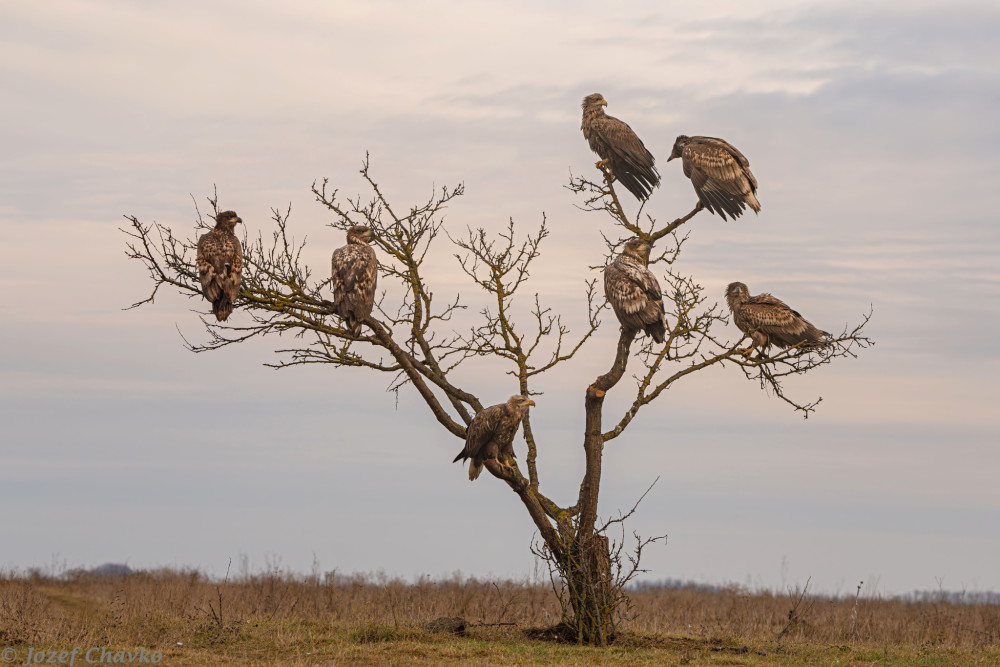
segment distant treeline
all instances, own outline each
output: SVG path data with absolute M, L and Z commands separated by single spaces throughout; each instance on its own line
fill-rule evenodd
M 935 590 L 920 590 L 893 596 L 878 595 L 884 599 L 918 603 L 935 603 L 1000 605 L 1000 593 L 992 591 L 957 591 Z M 663 580 L 634 582 L 628 587 L 629 591 L 654 593 L 659 590 L 689 590 L 714 594 L 742 589 L 741 585 L 733 584 L 720 585 L 700 583 L 684 580 L 668 578 Z M 807 598 L 819 600 L 853 599 L 856 594 L 851 592 L 839 595 L 807 594 Z M 871 597 L 869 594 L 861 597 Z
M 864 594 L 859 597 L 867 599 L 874 598 L 916 603 L 941 603 L 975 605 L 1000 605 L 1000 592 L 982 591 L 919 590 L 899 595 Z M 654 593 L 665 590 L 685 590 L 710 594 L 741 592 L 752 594 L 768 593 L 781 596 L 786 591 L 751 590 L 738 584 L 710 584 L 670 578 L 660 580 L 632 582 L 626 589 L 631 592 Z M 97 567 L 65 570 L 60 574 L 54 572 L 46 573 L 34 568 L 27 571 L 29 575 L 74 579 L 83 576 L 112 577 L 122 577 L 143 572 L 120 563 L 106 563 Z M 384 572 L 343 574 L 333 571 L 324 574 L 322 578 L 326 584 L 360 586 L 371 585 L 384 586 L 387 582 L 408 585 L 402 578 L 388 576 Z M 464 577 L 457 574 L 449 578 L 433 579 L 425 575 L 417 583 L 444 585 L 460 584 L 464 581 L 472 583 L 483 583 L 475 577 Z M 842 600 L 855 598 L 856 593 L 850 592 L 838 595 L 813 594 L 807 591 L 806 598 L 813 600 Z M 544 585 L 534 582 L 509 580 L 502 583 L 517 586 Z M 286 572 L 279 574 L 291 581 L 302 577 Z M 233 581 L 252 578 L 247 571 L 241 576 L 230 577 Z M 798 595 L 802 588 L 794 587 L 793 591 Z M 212 578 L 198 573 L 199 577 L 209 580 Z M 194 571 L 185 571 L 189 576 Z

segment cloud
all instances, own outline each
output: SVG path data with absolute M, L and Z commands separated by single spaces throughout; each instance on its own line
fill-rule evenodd
M 985 443 L 995 440 L 996 365 L 991 333 L 1000 322 L 1000 230 L 992 202 L 1000 136 L 996 127 L 999 13 L 982 4 L 646 3 L 609 15 L 605 4 L 453 3 L 195 3 L 148 4 L 69 1 L 0 9 L 0 83 L 10 95 L 0 114 L 0 311 L 2 318 L 6 483 L 17 483 L 26 520 L 8 557 L 22 564 L 46 558 L 68 541 L 85 545 L 67 558 L 100 561 L 117 558 L 87 536 L 98 509 L 127 526 L 139 517 L 115 498 L 142 498 L 145 547 L 114 540 L 105 548 L 130 551 L 135 563 L 209 564 L 220 554 L 277 552 L 307 568 L 316 549 L 345 569 L 370 567 L 373 552 L 389 570 L 526 572 L 531 528 L 500 484 L 470 484 L 450 461 L 460 442 L 442 433 L 413 397 L 383 395 L 388 378 L 316 367 L 275 374 L 259 365 L 275 358 L 268 343 L 197 357 L 184 352 L 175 327 L 196 338 L 198 302 L 166 294 L 138 311 L 119 310 L 147 293 L 142 270 L 123 257 L 122 213 L 194 233 L 194 205 L 218 186 L 221 202 L 266 234 L 271 208 L 292 205 L 292 229 L 309 240 L 306 261 L 322 274 L 340 237 L 307 188 L 324 175 L 346 195 L 364 189 L 356 174 L 366 150 L 382 187 L 399 207 L 426 199 L 433 188 L 465 181 L 468 192 L 447 210 L 449 231 L 481 226 L 495 232 L 512 216 L 524 234 L 546 215 L 552 231 L 533 277 L 537 291 L 579 331 L 583 323 L 582 285 L 602 260 L 605 219 L 583 213 L 564 186 L 570 172 L 589 174 L 594 158 L 579 132 L 579 100 L 598 89 L 659 157 L 664 181 L 645 210 L 662 221 L 684 214 L 695 203 L 691 185 L 664 156 L 678 133 L 722 135 L 744 150 L 761 184 L 762 214 L 731 223 L 700 213 L 676 270 L 693 275 L 715 300 L 731 279 L 777 294 L 824 328 L 837 329 L 874 305 L 873 350 L 794 385 L 805 396 L 825 396 L 818 415 L 804 423 L 729 368 L 685 381 L 642 412 L 628 434 L 607 449 L 607 510 L 631 502 L 651 470 L 668 476 L 670 493 L 654 505 L 648 526 L 684 534 L 657 564 L 659 575 L 756 576 L 771 582 L 784 549 L 798 560 L 822 557 L 801 544 L 801 526 L 824 536 L 829 568 L 887 521 L 906 526 L 907 537 L 878 536 L 885 572 L 902 559 L 924 511 L 962 529 L 944 536 L 976 544 L 968 523 L 997 508 L 984 472 L 996 468 Z M 581 467 L 579 391 L 606 366 L 616 327 L 611 317 L 574 363 L 542 380 L 535 427 L 546 488 L 560 499 L 572 498 Z M 486 302 L 462 277 L 444 239 L 426 267 L 437 295 L 461 293 L 473 313 Z M 486 364 L 464 371 L 461 380 L 492 401 L 511 393 L 501 364 Z M 790 507 L 774 541 L 730 530 L 741 502 L 760 528 L 782 507 Z M 992 542 L 948 566 L 995 586 Z M 396 561 L 395 537 L 439 534 L 440 546 L 411 562 Z M 928 552 L 895 586 L 926 586 L 941 561 Z M 287 519 L 338 528 L 306 540 Z M 214 506 L 232 529 L 220 533 L 198 512 Z M 632 384 L 608 398 L 609 415 L 620 413 Z M 850 517 L 869 505 L 872 519 L 852 533 Z M 487 541 L 489 556 L 468 547 L 468 533 Z M 412 501 L 396 515 L 399 496 Z M 239 390 L 218 390 L 230 378 Z

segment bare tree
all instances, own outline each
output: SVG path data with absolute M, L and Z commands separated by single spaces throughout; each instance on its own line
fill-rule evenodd
M 530 272 L 549 230 L 544 216 L 534 232 L 520 238 L 512 220 L 495 238 L 480 228 L 447 237 L 454 246 L 460 269 L 485 293 L 486 301 L 473 327 L 457 331 L 451 318 L 467 305 L 458 297 L 440 301 L 424 276 L 429 247 L 443 233 L 443 210 L 465 191 L 463 186 L 441 188 L 422 203 L 397 211 L 372 177 L 367 156 L 360 172 L 369 195 L 343 198 L 325 179 L 311 187 L 317 201 L 334 216 L 330 226 L 343 230 L 360 223 L 373 229 L 380 262 L 380 285 L 387 285 L 361 335 L 354 336 L 334 315 L 321 292 L 327 281 L 315 278 L 301 260 L 304 243 L 292 241 L 288 225 L 290 211 L 273 210 L 273 232 L 246 241 L 243 285 L 236 307 L 247 315 L 222 324 L 202 317 L 208 339 L 187 346 L 198 353 L 272 334 L 294 333 L 294 344 L 280 349 L 276 368 L 313 363 L 360 367 L 388 374 L 394 391 L 412 386 L 444 429 L 463 439 L 469 422 L 484 407 L 479 398 L 455 383 L 455 369 L 485 357 L 504 359 L 522 394 L 531 394 L 536 377 L 573 358 L 601 326 L 600 316 L 607 306 L 594 279 L 586 283 L 581 301 L 587 308 L 587 327 L 575 336 L 537 292 L 527 295 Z M 568 187 L 583 198 L 582 208 L 608 217 L 617 233 L 604 236 L 610 253 L 632 236 L 665 247 L 649 264 L 665 266 L 668 330 L 662 346 L 646 340 L 636 353 L 640 363 L 632 404 L 605 429 L 603 399 L 624 377 L 636 333 L 622 331 L 609 371 L 585 386 L 584 473 L 576 503 L 563 507 L 542 493 L 536 464 L 538 447 L 530 416 L 523 419 L 523 435 L 527 450 L 524 470 L 486 461 L 487 470 L 509 486 L 528 512 L 541 538 L 535 549 L 553 564 L 567 598 L 565 623 L 581 643 L 608 644 L 625 603 L 622 587 L 638 570 L 638 557 L 649 540 L 640 540 L 629 566 L 620 541 L 609 543 L 606 533 L 617 520 L 598 523 L 598 503 L 604 445 L 622 434 L 640 410 L 686 376 L 714 365 L 730 366 L 807 416 L 820 400 L 800 401 L 786 395 L 782 381 L 873 344 L 861 332 L 871 312 L 856 326 L 833 337 L 825 347 L 813 350 L 790 348 L 772 356 L 749 359 L 738 354 L 741 340 L 726 340 L 728 317 L 693 279 L 671 269 L 688 237 L 679 235 L 680 228 L 697 214 L 701 207 L 663 226 L 641 209 L 632 220 L 625 215 L 607 172 L 602 183 L 571 177 Z M 127 256 L 144 264 L 153 287 L 149 296 L 131 307 L 151 302 L 163 286 L 199 300 L 202 296 L 194 263 L 196 238 L 177 236 L 169 227 L 127 216 Z M 514 320 L 515 303 L 528 306 L 531 322 L 522 328 Z M 217 214 L 217 196 L 208 201 Z M 207 226 L 198 212 L 199 227 Z

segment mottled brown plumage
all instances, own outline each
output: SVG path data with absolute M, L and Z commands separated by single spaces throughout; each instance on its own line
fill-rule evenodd
M 510 467 L 514 458 L 513 439 L 530 406 L 536 405 L 528 396 L 514 395 L 509 398 L 506 403 L 494 405 L 484 409 L 475 415 L 467 429 L 466 443 L 463 449 L 452 462 L 469 459 L 469 478 L 471 482 L 478 478 L 487 460 L 495 459 L 503 466 Z
M 625 244 L 622 252 L 604 270 L 605 294 L 623 328 L 627 330 L 643 330 L 658 343 L 663 343 L 665 339 L 665 314 L 661 290 L 655 275 L 646 267 L 651 247 L 639 239 L 632 239 Z
M 760 204 L 756 198 L 757 182 L 749 167 L 749 162 L 741 152 L 722 139 L 701 136 L 689 137 L 681 135 L 676 140 L 668 161 L 682 157 L 683 173 L 690 178 L 701 203 L 708 210 L 719 215 L 725 220 L 727 214 L 734 219 L 742 215 L 747 205 L 756 212 L 760 211 Z
M 733 282 L 727 287 L 726 298 L 735 323 L 740 330 L 752 338 L 752 347 L 739 351 L 747 357 L 754 348 L 760 348 L 760 355 L 765 356 L 767 348 L 773 344 L 780 348 L 801 345 L 806 348 L 822 346 L 830 334 L 818 329 L 785 303 L 768 293 L 751 296 L 746 285 L 739 282 Z
M 333 312 L 343 318 L 345 326 L 353 336 L 360 336 L 364 320 L 370 316 L 373 307 L 378 273 L 378 262 L 374 251 L 369 244 L 374 238 L 373 230 L 364 226 L 353 226 L 347 232 L 347 244 L 334 251 L 331 262 L 332 266 Z
M 640 201 L 647 199 L 653 188 L 659 185 L 660 177 L 654 165 L 655 159 L 629 125 L 618 119 L 605 114 L 604 107 L 608 104 L 601 94 L 595 93 L 585 97 L 582 104 L 583 112 L 581 129 L 590 146 L 602 159 L 597 165 L 605 165 L 614 177 Z
M 216 215 L 216 226 L 200 237 L 197 246 L 196 266 L 205 298 L 212 303 L 212 310 L 218 321 L 225 321 L 232 312 L 234 302 L 240 291 L 243 262 L 243 251 L 241 243 L 234 233 L 235 224 L 242 222 L 234 211 L 225 211 Z

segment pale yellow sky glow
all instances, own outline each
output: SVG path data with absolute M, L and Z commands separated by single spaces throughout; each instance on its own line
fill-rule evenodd
M 200 337 L 196 302 L 165 293 L 137 312 L 121 310 L 148 293 L 143 271 L 124 257 L 123 213 L 194 232 L 194 210 L 217 185 L 222 206 L 239 211 L 248 232 L 270 234 L 270 209 L 292 206 L 292 231 L 309 239 L 304 260 L 322 274 L 341 239 L 308 189 L 325 176 L 346 195 L 362 190 L 357 168 L 370 150 L 374 175 L 399 209 L 426 199 L 432 188 L 464 182 L 468 191 L 446 213 L 449 232 L 482 226 L 495 233 L 511 216 L 525 234 L 546 215 L 551 229 L 532 287 L 577 330 L 584 322 L 583 283 L 603 260 L 605 219 L 581 212 L 566 185 L 570 174 L 593 174 L 594 158 L 580 132 L 580 99 L 598 90 L 656 154 L 663 182 L 645 210 L 663 221 L 687 212 L 696 199 L 677 161 L 665 162 L 677 134 L 721 135 L 746 152 L 760 184 L 761 214 L 730 222 L 700 213 L 676 270 L 694 276 L 714 301 L 734 279 L 787 300 L 821 328 L 837 332 L 872 307 L 874 349 L 789 384 L 798 398 L 824 397 L 817 414 L 805 421 L 730 368 L 706 373 L 670 390 L 608 448 L 602 514 L 630 505 L 658 474 L 662 479 L 635 519 L 643 534 L 671 534 L 668 547 L 649 555 L 650 576 L 779 586 L 783 576 L 832 592 L 845 582 L 877 580 L 888 594 L 937 587 L 999 590 L 1000 357 L 992 335 L 1000 322 L 1000 226 L 995 199 L 1000 137 L 995 118 L 1000 89 L 1000 9 L 984 3 L 902 2 L 638 2 L 609 9 L 604 2 L 110 2 L 58 0 L 0 4 L 0 320 L 0 502 L 21 519 L 5 528 L 0 568 L 26 568 L 61 558 L 76 566 L 128 560 L 133 566 L 188 565 L 216 572 L 244 552 L 258 565 L 273 553 L 292 569 L 307 570 L 315 556 L 326 570 L 519 576 L 531 573 L 531 524 L 507 490 L 490 478 L 471 485 L 451 459 L 460 447 L 411 396 L 385 394 L 390 379 L 319 366 L 276 372 L 261 366 L 283 342 L 260 342 L 206 356 L 187 353 L 178 334 Z M 582 467 L 582 388 L 607 367 L 617 330 L 611 315 L 577 361 L 542 381 L 535 416 L 543 484 L 560 502 L 572 498 Z M 437 295 L 460 293 L 473 307 L 455 325 L 469 322 L 483 301 L 461 273 L 443 236 L 426 272 Z M 504 399 L 514 388 L 501 367 L 487 362 L 462 377 L 488 404 Z M 610 416 L 629 402 L 624 392 L 607 400 Z

